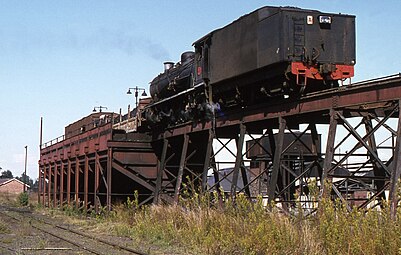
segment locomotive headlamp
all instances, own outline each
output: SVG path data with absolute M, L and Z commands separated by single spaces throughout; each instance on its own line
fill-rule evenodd
M 319 16 L 319 23 L 322 24 L 331 24 L 332 22 L 332 18 L 329 16 Z

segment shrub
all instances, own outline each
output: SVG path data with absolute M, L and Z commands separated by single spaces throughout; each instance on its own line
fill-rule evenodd
M 21 206 L 28 206 L 29 202 L 29 196 L 27 192 L 22 192 L 24 193 L 20 193 L 18 197 L 18 204 Z

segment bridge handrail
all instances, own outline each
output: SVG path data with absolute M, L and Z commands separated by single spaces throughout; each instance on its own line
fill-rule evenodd
M 60 142 L 65 140 L 65 135 L 61 135 L 61 136 L 55 138 L 51 140 L 40 145 L 40 149 L 43 149 L 53 145 Z

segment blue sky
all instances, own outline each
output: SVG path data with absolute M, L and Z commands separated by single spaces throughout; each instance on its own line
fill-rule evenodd
M 401 72 L 400 44 L 401 38 L 401 21 L 398 16 L 401 5 L 401 1 L 323 1 L 319 0 L 297 1 L 230 1 L 226 0 L 216 1 L 207 0 L 201 1 L 135 1 L 112 0 L 82 1 L 75 0 L 57 1 L 4 1 L 0 0 L 0 107 L 1 111 L 0 154 L 0 167 L 10 170 L 18 177 L 24 170 L 24 146 L 28 144 L 28 175 L 36 179 L 38 170 L 37 163 L 39 156 L 39 135 L 40 117 L 44 117 L 44 142 L 63 134 L 66 125 L 91 113 L 94 106 L 107 106 L 108 110 L 118 112 L 121 107 L 126 113 L 128 104 L 134 105 L 135 99 L 125 94 L 128 87 L 139 86 L 147 89 L 149 81 L 163 70 L 162 63 L 167 60 L 178 61 L 181 53 L 192 49 L 192 43 L 209 32 L 225 25 L 245 14 L 265 5 L 282 6 L 294 6 L 320 10 L 326 12 L 353 14 L 357 16 L 357 63 L 355 80 L 362 80 Z

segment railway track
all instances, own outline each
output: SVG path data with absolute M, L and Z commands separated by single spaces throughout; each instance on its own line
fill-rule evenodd
M 19 248 L 19 249 L 7 247 L 6 245 L 1 245 L 0 247 L 12 253 L 19 252 L 25 255 L 24 251 L 30 254 L 35 251 L 51 251 L 50 255 L 58 252 L 60 254 L 83 254 L 94 254 L 98 255 L 109 254 L 131 254 L 146 255 L 146 253 L 118 244 L 114 242 L 102 239 L 101 238 L 78 231 L 65 226 L 55 224 L 32 214 L 30 210 L 18 209 L 2 205 L 0 207 L 0 215 L 13 221 L 15 221 L 19 224 L 26 222 L 34 229 L 52 237 L 60 240 L 66 244 L 66 247 L 56 248 L 48 248 L 44 247 L 38 248 Z

